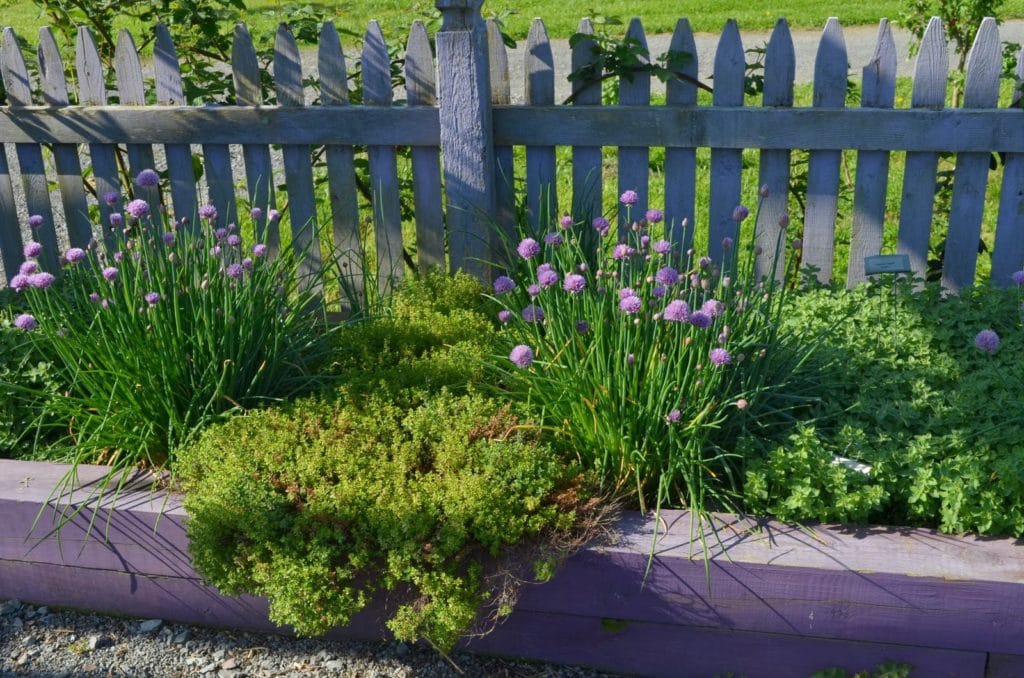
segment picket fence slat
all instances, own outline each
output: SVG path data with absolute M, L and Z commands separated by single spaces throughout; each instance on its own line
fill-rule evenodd
M 441 176 L 439 148 L 418 146 L 411 149 L 418 267 L 422 273 L 432 268 L 445 266 L 443 206 L 441 200 Z M 436 92 L 433 56 L 428 35 L 422 22 L 416 21 L 411 27 L 407 44 L 405 65 L 407 98 L 410 107 L 436 107 Z
M 498 229 L 492 236 L 491 240 L 495 256 L 498 260 L 507 253 L 505 245 L 514 241 L 518 230 L 516 203 L 516 194 L 514 157 L 514 148 L 510 145 L 500 145 L 496 144 L 494 148 L 496 217 Z M 486 21 L 486 36 L 488 48 L 490 80 L 490 101 L 492 105 L 511 105 L 511 83 L 509 73 L 508 53 L 502 37 L 500 27 L 495 19 L 491 18 Z
M 997 286 L 1008 286 L 1011 282 L 1011 274 L 1024 268 L 1024 153 L 1010 153 L 1005 157 L 999 209 L 992 258 L 991 279 Z M 1017 88 L 1011 106 L 1016 109 L 1017 115 L 1024 115 L 1024 92 Z M 1019 81 L 1024 80 L 1024 48 L 1019 52 L 1015 74 Z
M 396 151 L 394 147 L 373 145 L 368 148 L 368 155 L 377 247 L 378 285 L 383 292 L 389 289 L 404 276 L 404 256 L 400 209 Z M 390 59 L 385 41 L 379 25 L 376 21 L 371 21 L 365 35 L 362 56 L 363 78 L 365 103 L 371 106 L 390 107 L 392 103 L 392 88 L 390 72 Z
M 942 283 L 945 288 L 955 291 L 974 282 L 985 197 L 989 173 L 990 153 L 962 153 L 957 156 L 945 251 L 956 255 L 944 257 Z M 1002 48 L 995 19 L 988 17 L 982 23 L 968 57 L 963 102 L 963 108 L 991 108 L 997 106 L 1002 68 Z
M 635 205 L 629 206 L 619 203 L 619 232 L 622 237 L 630 221 L 638 221 L 644 218 L 649 202 L 649 147 L 620 147 L 618 151 L 618 166 L 617 171 L 619 196 L 626 190 L 633 190 L 638 194 Z M 620 76 L 618 91 L 620 104 L 630 106 L 649 106 L 651 86 L 649 71 L 633 72 L 632 77 L 625 75 Z M 630 22 L 625 36 L 627 40 L 634 41 L 644 54 L 649 50 L 641 22 L 638 18 L 633 18 Z M 642 59 L 643 63 L 649 63 L 649 59 Z
M 178 223 L 186 219 L 190 229 L 198 230 L 196 178 L 190 145 L 181 143 L 169 143 L 164 145 L 174 218 Z M 169 31 L 165 25 L 159 24 L 156 28 L 156 38 L 154 48 L 154 71 L 156 87 L 157 101 L 164 104 L 186 105 L 177 53 Z
M 756 245 L 760 252 L 755 258 L 754 269 L 755 278 L 759 279 L 770 275 L 781 282 L 785 273 L 785 230 L 779 224 L 788 210 L 791 150 L 761 150 L 758 186 L 768 191 L 761 199 L 755 231 Z M 791 34 L 786 19 L 779 19 L 774 29 L 765 54 L 763 105 L 774 107 L 792 107 L 794 99 L 795 62 L 795 52 Z
M 359 222 L 359 204 L 354 169 L 354 151 L 351 146 L 339 145 L 326 145 L 325 154 L 334 246 L 338 249 L 336 254 L 344 300 L 345 294 L 354 295 L 359 303 L 367 301 L 362 296 L 364 272 Z M 349 102 L 347 69 L 340 38 L 333 22 L 328 21 L 323 24 L 319 37 L 318 66 L 321 90 L 320 95 L 321 104 L 327 106 L 347 106 Z
M 5 280 L 9 281 L 17 272 L 22 261 L 23 249 L 24 244 L 19 225 L 16 205 L 5 146 L 0 144 L 0 220 L 0 260 L 4 268 Z
M 741 201 L 742 150 L 737 148 L 711 148 L 710 170 L 711 192 L 709 203 L 709 255 L 716 263 L 724 260 L 724 238 L 731 238 L 735 247 L 739 225 L 731 219 L 734 209 Z M 744 93 L 745 55 L 737 24 L 731 18 L 725 25 L 716 53 L 714 69 L 715 77 L 713 103 L 715 107 L 743 107 Z
M 273 173 L 269 148 L 265 143 L 243 143 L 242 149 L 246 178 L 247 191 L 250 207 L 258 209 L 257 216 L 253 220 L 257 240 L 265 243 L 272 252 L 277 252 L 280 243 L 279 220 L 269 220 L 269 210 L 276 206 Z M 262 90 L 260 84 L 260 68 L 248 28 L 242 23 L 237 23 L 234 29 L 231 60 L 236 101 L 242 106 L 260 106 L 262 102 Z
M 817 278 L 824 283 L 832 279 L 835 232 L 842 151 L 818 151 L 811 152 L 808 165 L 807 192 L 803 238 L 803 264 L 818 269 Z M 828 21 L 822 36 L 815 63 L 814 107 L 840 108 L 845 106 L 848 61 L 844 37 L 837 18 L 832 17 Z
M 122 29 L 119 33 L 115 53 L 114 69 L 117 82 L 118 99 L 120 105 L 143 106 L 147 102 L 141 63 L 134 41 L 128 29 Z M 156 169 L 152 145 L 141 143 L 126 144 L 127 154 L 131 177 L 136 177 L 144 169 Z M 152 214 L 157 214 L 161 204 L 159 187 L 148 188 L 132 185 L 134 194 L 147 200 Z
M 591 221 L 603 213 L 602 202 L 603 181 L 602 172 L 602 150 L 601 145 L 572 146 L 572 190 L 573 199 L 571 213 L 575 219 L 582 221 L 584 229 L 590 228 Z M 600 82 L 586 81 L 580 78 L 572 82 L 572 104 L 579 106 L 600 106 L 602 102 L 602 88 Z M 571 67 L 574 73 L 580 73 L 594 64 L 596 43 L 592 38 L 581 40 L 572 48 Z M 594 35 L 594 29 L 590 18 L 582 18 L 578 24 L 577 33 L 589 36 Z
M 674 255 L 685 261 L 686 252 L 692 247 L 693 237 L 698 224 L 695 211 L 697 171 L 696 148 L 666 147 L 665 151 L 664 188 L 665 201 L 664 215 L 671 242 L 676 243 L 678 248 Z M 684 18 L 677 22 L 669 47 L 670 52 L 690 54 L 687 61 L 679 70 L 680 75 L 697 80 L 699 66 L 696 46 L 690 22 Z M 666 85 L 666 107 L 691 107 L 697 104 L 697 88 L 692 82 L 682 78 L 669 79 Z
M 217 218 L 215 223 L 217 227 L 225 228 L 233 224 L 237 225 L 238 216 L 230 149 L 228 145 L 222 144 L 204 143 L 202 147 L 202 151 L 204 167 L 203 175 L 207 188 L 208 201 L 217 208 Z
M 885 221 L 886 199 L 890 155 L 888 151 L 862 151 L 858 153 L 854 193 L 854 209 L 847 277 L 847 285 L 851 287 L 867 279 L 864 264 L 864 257 L 881 254 Z M 880 22 L 875 51 L 870 62 L 863 68 L 861 106 L 867 108 L 890 108 L 894 107 L 897 62 L 895 45 L 889 23 L 884 19 Z
M 51 270 L 56 268 L 58 256 L 58 245 L 53 213 L 50 202 L 48 183 L 41 148 L 38 144 L 18 143 L 15 147 L 26 202 L 29 214 L 43 216 L 43 224 L 32 232 L 33 238 L 43 246 L 41 261 Z M 27 68 L 13 29 L 7 28 L 3 32 L 2 47 L 2 74 L 7 93 L 8 104 L 13 108 L 32 104 L 32 88 Z
M 554 218 L 557 206 L 555 149 L 553 145 L 527 144 L 526 149 L 526 199 L 528 222 L 532 233 L 536 238 L 543 234 Z M 527 106 L 553 105 L 555 93 L 554 82 L 555 77 L 553 56 L 544 21 L 538 18 L 533 20 L 527 39 L 525 62 L 525 102 Z
M 52 149 L 59 190 L 61 197 L 66 228 L 70 245 L 84 248 L 93 238 L 93 232 L 88 213 L 88 203 L 82 176 L 81 162 L 77 146 L 70 144 L 54 144 Z M 39 30 L 39 42 L 37 54 L 44 103 L 50 106 L 64 106 L 70 103 L 62 58 L 52 32 L 46 27 Z
M 923 278 L 926 273 L 930 234 L 933 214 L 938 157 L 936 152 L 908 152 L 906 158 L 898 237 L 898 252 L 909 255 L 912 272 L 915 276 Z M 945 35 L 941 21 L 934 17 L 928 25 L 920 47 L 915 68 L 911 107 L 938 109 L 944 107 L 948 67 L 948 56 Z

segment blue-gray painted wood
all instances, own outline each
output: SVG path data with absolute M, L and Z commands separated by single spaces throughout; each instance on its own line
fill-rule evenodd
M 49 188 L 40 144 L 20 143 L 15 146 L 28 214 L 43 216 L 43 225 L 32 232 L 32 238 L 44 247 L 39 261 L 52 272 L 56 270 L 59 253 L 54 219 L 49 196 Z M 8 105 L 15 108 L 32 104 L 32 87 L 27 68 L 13 29 L 8 27 L 4 29 L 0 47 L 2 63 L 0 67 L 7 94 Z
M 186 219 L 189 229 L 198 230 L 196 177 L 193 165 L 191 149 L 188 144 L 165 144 L 165 151 L 173 211 L 173 218 L 179 222 Z M 176 49 L 166 25 L 161 24 L 156 27 L 156 38 L 153 57 L 157 99 L 158 103 L 177 105 L 186 105 Z
M 119 105 L 142 106 L 146 105 L 146 94 L 141 64 L 134 40 L 127 29 L 123 29 L 119 32 L 115 55 L 114 66 L 117 83 Z M 147 200 L 151 214 L 158 214 L 161 206 L 161 197 L 159 187 L 141 187 L 133 182 L 143 169 L 155 169 L 154 155 L 151 145 L 142 143 L 126 144 L 131 181 L 130 189 L 135 196 Z
M 1005 159 L 999 209 L 992 258 L 991 281 L 1000 287 L 1010 285 L 1012 273 L 1024 269 L 1024 153 L 1008 154 Z M 1019 88 L 1015 93 L 1011 105 L 1020 116 L 1024 114 L 1024 93 Z M 1024 81 L 1024 49 L 1018 55 L 1016 73 L 1018 80 Z
M 203 176 L 207 189 L 208 202 L 214 205 L 217 210 L 216 226 L 225 227 L 238 222 L 237 200 L 235 195 L 233 174 L 229 146 L 224 144 L 203 144 L 202 149 L 204 172 Z
M 23 260 L 23 242 L 12 185 L 6 150 L 3 145 L 0 145 L 0 221 L 0 260 L 4 268 L 4 283 L 8 282 L 18 271 L 19 267 Z
M 955 291 L 974 283 L 979 243 L 991 153 L 962 153 L 957 156 L 949 223 L 942 277 L 942 286 Z M 990 17 L 983 20 L 968 56 L 963 102 L 963 108 L 993 108 L 997 106 L 1002 68 L 1002 48 L 995 19 Z
M 507 255 L 514 255 L 514 250 L 508 249 L 508 244 L 514 242 L 518 233 L 517 196 L 515 177 L 514 148 L 510 145 L 496 145 L 494 147 L 495 176 L 494 180 L 496 219 L 498 227 L 491 235 L 491 259 L 504 264 L 510 263 L 502 260 Z M 490 81 L 490 103 L 495 106 L 511 104 L 511 84 L 509 74 L 508 54 L 497 21 L 493 18 L 486 21 L 486 32 Z
M 307 286 L 316 288 L 309 276 L 315 274 L 321 265 L 318 235 L 319 231 L 316 212 L 310 146 L 301 144 L 291 144 L 282 146 L 282 153 L 288 197 L 287 210 L 292 236 L 291 247 L 301 258 L 301 272 Z M 275 92 L 280 105 L 286 107 L 301 107 L 305 105 L 302 78 L 302 65 L 298 47 L 287 24 L 281 23 L 276 31 L 273 61 Z
M 832 279 L 836 215 L 838 206 L 838 193 L 842 151 L 812 151 L 809 158 L 803 239 L 802 262 L 804 266 L 812 266 L 818 269 L 817 277 L 820 282 L 827 283 Z M 821 39 L 815 62 L 814 107 L 840 108 L 845 106 L 845 99 L 848 63 L 845 41 L 838 19 L 833 17 L 828 20 Z
M 914 275 L 921 278 L 925 276 L 933 214 L 938 154 L 934 152 L 908 152 L 906 157 L 898 236 L 898 253 L 909 255 Z M 926 30 L 917 56 L 911 105 L 915 108 L 941 109 L 944 105 L 948 70 L 948 55 L 945 35 L 941 21 L 933 17 Z
M 73 246 L 84 247 L 92 240 L 94 235 L 88 212 L 88 204 L 77 145 L 69 144 L 53 144 L 52 151 L 69 243 Z M 49 28 L 40 28 L 37 56 L 42 88 L 43 102 L 49 106 L 64 106 L 70 103 L 63 63 L 53 35 Z
M 571 213 L 575 220 L 583 222 L 583 233 L 588 233 L 593 219 L 603 214 L 602 199 L 603 191 L 602 162 L 602 149 L 600 145 L 572 146 L 572 206 Z M 602 102 L 602 88 L 600 82 L 586 82 L 582 80 L 577 80 L 572 83 L 573 106 L 600 106 Z M 578 42 L 572 50 L 571 61 L 572 72 L 578 72 L 594 63 L 596 42 L 592 39 L 585 39 Z M 584 18 L 578 23 L 577 34 L 594 35 L 594 29 L 590 18 Z
M 556 184 L 555 146 L 527 144 L 526 149 L 526 184 L 527 216 L 531 234 L 535 237 L 541 236 L 551 228 L 555 220 L 558 203 Z M 534 18 L 528 35 L 525 57 L 525 102 L 527 106 L 554 104 L 554 60 L 546 28 L 542 20 Z
M 352 146 L 326 145 L 325 150 L 334 247 L 334 257 L 342 290 L 342 303 L 346 310 L 349 303 L 365 304 L 363 262 L 364 258 L 359 225 L 359 204 L 354 169 L 354 152 Z M 319 38 L 318 67 L 321 91 L 320 96 L 321 104 L 327 106 L 345 106 L 349 104 L 347 69 L 339 35 L 332 21 L 327 21 L 322 26 Z
M 864 257 L 880 254 L 882 250 L 886 207 L 886 197 L 890 154 L 886 151 L 862 151 L 858 153 L 854 195 L 854 209 L 847 277 L 847 284 L 850 288 L 866 280 Z M 897 62 L 896 51 L 891 28 L 888 21 L 884 19 L 880 22 L 875 51 L 870 62 L 863 68 L 861 106 L 865 108 L 892 108 L 894 104 Z
M 420 271 L 425 272 L 435 267 L 445 268 L 444 228 L 439 148 L 418 146 L 411 149 L 416 234 L 417 264 Z M 428 35 L 422 22 L 416 21 L 411 27 L 406 50 L 405 65 L 407 99 L 410 107 L 436 107 L 435 67 Z
M 732 218 L 733 211 L 741 200 L 742 149 L 712 148 L 711 152 L 711 193 L 709 203 L 709 254 L 714 261 L 722 263 L 724 254 L 723 243 L 726 238 L 732 239 L 734 253 L 737 245 L 738 225 Z M 743 107 L 744 92 L 745 56 L 737 24 L 733 19 L 726 23 L 717 48 L 714 70 L 715 75 L 713 101 L 715 107 Z
M 788 213 L 790 168 L 790 150 L 761 150 L 758 185 L 762 191 L 766 190 L 768 194 L 761 197 L 759 207 L 756 211 L 755 241 L 759 252 L 755 257 L 754 266 L 755 278 L 760 279 L 767 276 L 782 282 L 785 275 L 787 231 L 781 225 L 784 215 Z M 792 107 L 795 72 L 795 53 L 791 33 L 785 19 L 779 19 L 774 29 L 765 54 L 763 105 L 767 107 Z
M 273 171 L 269 149 L 265 143 L 251 144 L 242 145 L 247 191 L 250 207 L 260 209 L 253 221 L 257 240 L 266 243 L 272 251 L 276 252 L 280 243 L 279 221 L 268 221 L 268 211 L 276 206 Z M 249 31 L 242 22 L 235 25 L 232 49 L 232 72 L 236 101 L 242 106 L 260 106 L 262 102 L 262 93 L 260 85 L 260 69 Z
M 443 156 L 450 266 L 467 270 L 481 277 L 490 275 L 485 262 L 493 233 L 483 232 L 487 222 L 495 220 L 495 171 L 486 28 L 480 16 L 481 0 L 436 0 L 436 5 L 442 14 L 442 25 L 435 38 L 438 62 L 443 65 L 439 70 L 439 102 L 441 150 Z
M 396 153 L 393 146 L 368 146 L 368 154 L 376 241 L 378 287 L 383 292 L 390 290 L 404 275 L 404 263 Z M 390 59 L 385 41 L 379 25 L 376 21 L 371 21 L 363 41 L 362 62 L 364 100 L 367 105 L 386 107 L 392 105 L 392 87 L 390 73 Z
M 636 222 L 644 219 L 649 203 L 649 147 L 619 147 L 618 152 L 617 175 L 619 196 L 628 189 L 637 192 L 637 203 L 629 207 L 619 202 L 619 233 L 622 238 L 632 222 Z M 618 89 L 620 105 L 639 106 L 648 106 L 650 102 L 650 73 L 642 71 L 627 75 L 620 75 Z M 630 21 L 625 39 L 635 41 L 645 54 L 648 49 L 646 37 L 640 19 L 635 17 Z M 641 60 L 649 63 L 649 57 Z
M 665 205 L 664 212 L 666 227 L 677 250 L 673 255 L 685 262 L 686 253 L 692 246 L 693 236 L 698 226 L 698 220 L 695 212 L 697 171 L 696 148 L 667 147 L 665 151 L 664 184 Z M 680 74 L 694 79 L 698 78 L 698 55 L 690 22 L 684 18 L 677 22 L 669 47 L 669 51 L 689 54 L 690 58 L 680 70 Z M 666 107 L 694 107 L 697 102 L 697 88 L 692 82 L 681 79 L 670 79 L 666 84 Z

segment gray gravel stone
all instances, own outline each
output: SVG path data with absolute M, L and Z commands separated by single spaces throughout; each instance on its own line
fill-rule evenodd
M 112 639 L 104 635 L 94 635 L 89 637 L 88 644 L 88 648 L 91 650 L 97 650 L 111 647 L 115 644 Z
M 151 633 L 159 629 L 163 625 L 163 621 L 159 619 L 151 619 L 139 623 L 138 629 L 140 633 Z

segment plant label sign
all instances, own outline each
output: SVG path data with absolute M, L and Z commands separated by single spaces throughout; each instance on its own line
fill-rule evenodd
M 894 255 L 878 255 L 865 257 L 865 275 L 871 275 L 886 273 L 910 273 L 911 271 L 909 256 L 905 254 L 898 254 Z

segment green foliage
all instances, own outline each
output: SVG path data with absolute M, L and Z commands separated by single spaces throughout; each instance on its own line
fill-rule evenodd
M 12 326 L 10 314 L 6 312 L 0 315 L 0 458 L 18 458 L 30 455 L 32 448 L 30 440 L 34 422 L 41 416 L 47 399 L 60 392 L 61 385 L 57 378 L 55 367 L 46 357 L 38 353 L 25 333 Z M 16 308 L 12 299 L 7 299 L 8 309 Z M 13 388 L 7 384 L 18 385 Z
M 887 661 L 878 665 L 872 670 L 859 671 L 853 674 L 851 678 L 909 678 L 913 668 L 911 665 L 903 663 L 891 661 Z M 844 669 L 840 668 L 831 668 L 815 672 L 811 678 L 848 678 L 852 675 Z
M 808 366 L 828 388 L 820 403 L 786 439 L 768 442 L 749 437 L 742 441 L 746 458 L 745 500 L 748 510 L 773 514 L 783 519 L 867 522 L 938 527 L 944 531 L 1024 536 L 1024 396 L 1019 388 L 1024 381 L 1024 368 L 1019 358 L 1024 348 L 1019 289 L 1004 291 L 981 286 L 944 299 L 936 286 L 915 294 L 906 288 L 874 285 L 850 291 L 818 290 L 792 298 L 786 313 L 788 324 L 819 331 L 838 318 L 847 318 L 829 331 L 817 356 Z M 994 329 L 1003 341 L 993 356 L 975 348 L 974 338 L 981 329 Z M 867 474 L 837 462 L 837 456 L 870 466 Z

